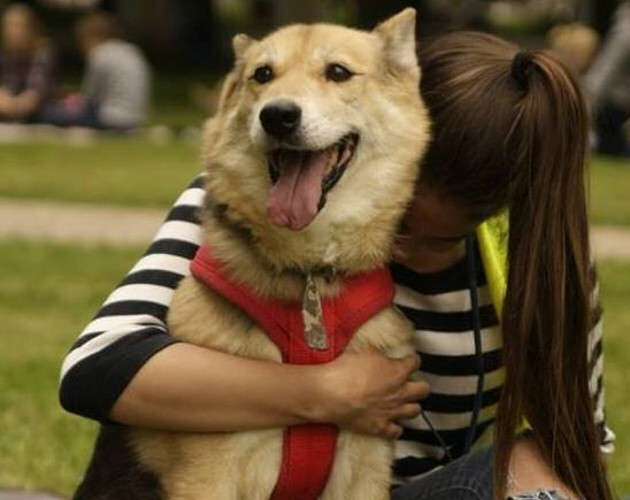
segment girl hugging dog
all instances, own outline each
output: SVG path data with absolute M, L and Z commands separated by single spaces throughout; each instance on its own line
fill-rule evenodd
M 414 344 L 418 355 L 393 360 L 372 349 L 343 353 L 328 363 L 304 366 L 249 359 L 173 340 L 165 322 L 173 293 L 200 244 L 202 229 L 194 211 L 204 203 L 201 177 L 180 196 L 157 239 L 97 315 L 65 359 L 62 375 L 61 402 L 70 411 L 103 422 L 171 431 L 209 433 L 278 428 L 307 423 L 331 423 L 360 434 L 396 438 L 392 499 L 537 498 L 612 500 L 602 454 L 612 451 L 613 435 L 604 422 L 600 309 L 598 304 L 596 275 L 589 249 L 585 187 L 587 114 L 579 86 L 561 64 L 545 51 L 525 51 L 488 33 L 462 32 L 443 35 L 424 46 L 419 55 L 422 77 L 419 90 L 432 118 L 432 137 L 415 186 L 416 194 L 403 219 L 390 271 L 397 286 L 394 301 L 415 327 Z M 421 380 L 409 378 L 420 366 Z

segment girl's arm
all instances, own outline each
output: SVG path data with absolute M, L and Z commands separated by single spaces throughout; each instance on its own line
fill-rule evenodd
M 46 99 L 52 97 L 55 84 L 55 79 L 56 57 L 53 49 L 49 46 L 44 46 L 37 50 L 33 59 L 29 73 L 27 78 L 25 90 L 16 96 L 12 96 L 9 108 L 6 113 L 13 118 L 22 118 L 30 116 L 38 110 Z
M 71 348 L 62 365 L 60 395 L 61 403 L 68 411 L 97 420 L 106 421 L 113 405 L 130 381 L 149 358 L 176 341 L 168 332 L 165 320 L 174 290 L 182 278 L 189 274 L 188 266 L 198 247 L 201 234 L 196 212 L 203 199 L 203 177 L 198 177 L 178 198 L 148 249 L 108 298 Z
M 10 115 L 18 118 L 27 117 L 36 111 L 42 103 L 42 95 L 36 90 L 29 89 L 14 97 L 13 96 L 12 107 L 10 111 Z
M 418 368 L 418 357 L 410 356 L 401 360 L 392 360 L 375 351 L 343 354 L 333 362 L 323 365 L 291 365 L 248 359 L 183 343 L 178 343 L 159 352 L 142 367 L 114 405 L 111 414 L 113 420 L 131 425 L 181 431 L 215 432 L 280 427 L 307 422 L 331 422 L 363 433 L 396 437 L 403 430 L 392 421 L 416 416 L 420 410 L 416 402 L 429 394 L 426 382 L 408 382 L 409 375 Z
M 178 199 L 148 250 L 107 300 L 68 353 L 62 367 L 60 395 L 61 403 L 68 411 L 104 422 L 112 420 L 131 425 L 173 430 L 210 432 L 284 426 L 306 421 L 334 422 L 362 432 L 392 436 L 400 433 L 400 427 L 391 421 L 415 416 L 420 411 L 416 401 L 426 396 L 429 387 L 423 382 L 408 382 L 409 374 L 417 368 L 417 359 L 391 360 L 375 352 L 344 354 L 332 363 L 316 366 L 295 366 L 247 359 L 176 341 L 168 332 L 165 320 L 174 290 L 181 279 L 189 273 L 188 267 L 201 239 L 201 230 L 196 214 L 203 201 L 203 177 L 198 177 Z

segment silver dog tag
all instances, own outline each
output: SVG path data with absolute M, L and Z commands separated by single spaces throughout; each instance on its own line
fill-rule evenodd
M 323 311 L 321 302 L 321 298 L 315 282 L 311 273 L 306 276 L 306 283 L 303 298 L 302 312 L 303 318 L 305 339 L 311 349 L 324 350 L 328 348 L 328 343 L 324 323 Z

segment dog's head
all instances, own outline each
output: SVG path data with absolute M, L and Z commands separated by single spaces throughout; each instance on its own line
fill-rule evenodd
M 231 221 L 250 230 L 260 255 L 277 268 L 296 267 L 304 269 L 326 265 L 347 271 L 370 268 L 385 261 L 398 221 L 411 197 L 420 159 L 428 140 L 428 118 L 419 96 L 419 70 L 415 50 L 415 10 L 407 9 L 368 32 L 327 24 L 287 26 L 259 41 L 237 34 L 233 42 L 237 62 L 224 84 L 217 114 L 209 123 L 206 134 L 206 159 L 209 172 L 207 186 L 213 201 L 226 207 L 225 214 Z

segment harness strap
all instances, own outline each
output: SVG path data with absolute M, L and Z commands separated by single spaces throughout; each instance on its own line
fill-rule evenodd
M 338 297 L 322 299 L 323 318 L 328 344 L 326 349 L 311 349 L 304 338 L 304 326 L 301 301 L 285 301 L 261 297 L 246 285 L 233 282 L 220 261 L 213 256 L 209 247 L 202 244 L 191 264 L 191 271 L 194 276 L 214 291 L 236 305 L 252 318 L 281 351 L 283 362 L 294 364 L 318 364 L 331 361 L 343 351 L 357 329 L 369 319 L 392 303 L 394 295 L 393 281 L 387 269 L 383 268 L 346 278 L 342 284 L 342 289 Z M 314 500 L 320 496 L 327 482 L 334 460 L 338 430 L 337 426 L 326 424 L 303 424 L 287 427 L 284 432 L 283 455 L 279 477 L 271 500 Z

